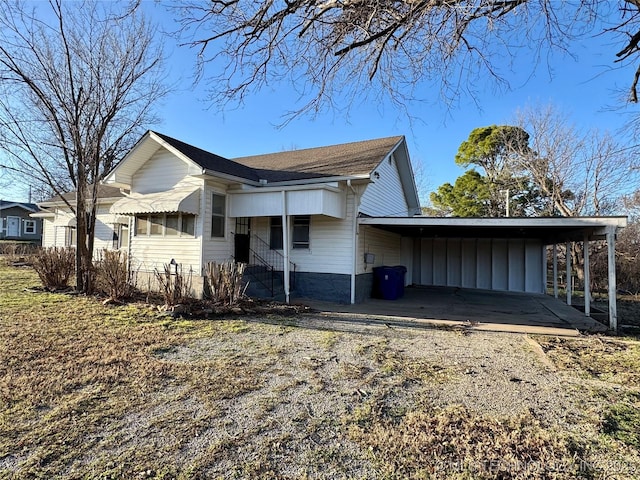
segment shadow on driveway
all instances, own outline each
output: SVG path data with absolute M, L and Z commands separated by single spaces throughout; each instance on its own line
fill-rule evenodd
M 352 305 L 343 305 L 305 299 L 304 303 L 325 315 L 393 322 L 409 323 L 418 326 L 464 326 L 474 330 L 497 331 L 555 335 L 575 336 L 583 332 L 602 332 L 608 330 L 605 326 L 581 312 L 548 295 L 519 293 L 445 287 L 424 287 L 406 287 L 404 297 L 397 300 L 370 299 L 363 303 Z

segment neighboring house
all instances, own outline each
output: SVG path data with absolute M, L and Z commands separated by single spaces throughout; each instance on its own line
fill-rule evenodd
M 34 243 L 40 244 L 42 237 L 42 220 L 35 218 L 31 218 L 30 215 L 38 211 L 38 207 L 32 203 L 15 202 L 4 200 L 0 200 L 0 239 L 5 240 L 9 240 L 28 241 Z
M 194 274 L 194 287 L 202 293 L 202 274 L 207 263 L 233 259 L 247 263 L 252 283 L 275 284 L 289 299 L 289 294 L 346 303 L 361 302 L 371 296 L 374 266 L 406 266 L 405 284 L 447 286 L 545 294 L 547 279 L 547 246 L 565 242 L 607 239 L 610 265 L 614 262 L 615 233 L 627 224 L 625 217 L 460 219 L 422 217 L 406 142 L 402 136 L 234 159 L 230 160 L 149 130 L 105 179 L 105 189 L 97 219 L 101 222 L 101 241 L 95 247 L 126 247 L 134 269 L 153 280 L 154 269 L 162 270 L 165 264 L 176 263 Z M 44 245 L 72 243 L 54 227 L 73 228 L 73 217 L 58 201 L 40 204 L 56 215 L 45 219 Z M 611 306 L 610 316 L 615 319 L 615 269 L 609 268 Z M 274 270 L 282 283 L 263 276 Z M 129 243 L 123 240 L 129 226 Z
M 75 191 L 59 196 L 55 196 L 38 204 L 41 211 L 31 215 L 43 220 L 42 235 L 42 245 L 46 247 L 64 247 L 76 245 L 76 219 L 69 205 L 75 207 L 76 198 Z M 97 256 L 102 249 L 109 249 L 128 248 L 129 230 L 129 217 L 118 216 L 110 213 L 110 209 L 114 202 L 124 197 L 119 188 L 104 185 L 100 185 L 98 191 L 98 197 L 95 232 L 94 249 L 94 256 Z

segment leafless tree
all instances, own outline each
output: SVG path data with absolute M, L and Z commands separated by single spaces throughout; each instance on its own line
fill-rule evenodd
M 592 215 L 597 216 L 617 213 L 623 197 L 636 189 L 640 179 L 636 147 L 622 147 L 611 134 L 592 130 L 584 132 L 578 130 L 553 106 L 536 106 L 522 110 L 517 114 L 515 123 L 530 134 L 530 142 L 526 150 L 514 153 L 513 157 L 518 164 L 517 168 L 531 179 L 532 184 L 538 189 L 546 203 L 543 214 L 566 216 Z M 579 279 L 584 279 L 583 260 L 583 246 L 579 243 L 573 243 L 570 254 Z
M 517 113 L 515 124 L 530 134 L 530 140 L 526 150 L 514 153 L 513 157 L 519 164 L 516 168 L 529 177 L 549 203 L 547 214 L 566 216 L 591 215 L 604 215 L 613 213 L 616 205 L 622 195 L 631 191 L 635 188 L 640 177 L 634 148 L 623 146 L 609 133 L 596 130 L 580 131 L 562 114 L 554 106 L 535 106 L 526 108 Z
M 498 86 L 507 85 L 508 73 L 497 66 L 526 55 L 533 67 L 544 58 L 548 49 L 571 51 L 572 41 L 578 36 L 605 33 L 614 35 L 621 46 L 617 59 L 620 66 L 631 67 L 638 61 L 640 34 L 640 0 L 588 0 L 576 1 L 538 0 L 192 0 L 173 4 L 182 25 L 183 42 L 198 50 L 200 72 L 212 87 L 212 99 L 220 102 L 241 101 L 247 93 L 283 79 L 296 86 L 301 97 L 307 103 L 294 113 L 317 112 L 326 107 L 344 109 L 337 98 L 351 100 L 363 92 L 386 94 L 400 106 L 413 99 L 432 99 L 434 90 L 447 102 L 454 102 L 466 93 L 474 96 L 475 90 L 486 88 L 486 78 L 493 78 Z M 631 88 L 631 100 L 637 101 L 636 90 L 640 69 Z M 205 68 L 210 62 L 211 70 Z
M 95 1 L 69 2 L 50 0 L 46 3 L 5 2 L 0 10 L 0 144 L 6 163 L 23 177 L 46 184 L 54 192 L 59 194 L 72 188 L 77 191 L 75 203 L 67 203 L 77 218 L 77 288 L 81 291 L 90 291 L 98 183 L 139 137 L 144 125 L 154 120 L 152 108 L 155 102 L 166 93 L 161 69 L 163 57 L 154 26 L 145 19 L 137 3 L 123 4 Z

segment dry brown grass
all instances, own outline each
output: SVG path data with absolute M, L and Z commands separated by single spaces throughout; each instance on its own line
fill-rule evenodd
M 514 418 L 493 419 L 471 412 L 461 406 L 408 413 L 399 422 L 382 418 L 365 427 L 354 425 L 351 430 L 352 437 L 368 446 L 372 456 L 378 464 L 382 477 L 391 479 L 454 478 L 465 478 L 477 480 L 498 478 L 521 479 L 567 479 L 584 477 L 586 473 L 580 471 L 580 463 L 575 461 L 573 447 L 560 432 L 544 428 L 527 413 Z
M 525 344 L 506 336 L 461 336 L 451 332 L 402 330 L 354 323 L 351 331 L 312 327 L 317 320 L 273 315 L 243 319 L 186 321 L 166 318 L 148 305 L 107 306 L 92 298 L 64 294 L 24 292 L 24 288 L 38 285 L 37 277 L 31 269 L 0 267 L 0 478 L 22 479 L 219 478 L 432 478 L 436 479 L 599 478 L 600 472 L 581 468 L 579 458 L 605 458 L 612 452 L 623 452 L 625 462 L 638 459 L 633 434 L 625 431 L 629 410 L 599 411 L 582 419 L 576 435 L 543 421 L 527 410 L 518 415 L 498 416 L 453 404 L 437 409 L 429 400 L 440 387 L 450 388 L 484 367 L 464 361 L 465 342 L 502 342 L 497 351 Z M 602 402 L 601 394 L 580 391 L 594 402 Z M 603 426 L 617 429 L 617 436 L 597 429 Z

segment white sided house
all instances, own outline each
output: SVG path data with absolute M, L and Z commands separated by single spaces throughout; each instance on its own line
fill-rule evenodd
M 60 196 L 58 195 L 37 204 L 41 211 L 30 216 L 43 219 L 42 236 L 42 246 L 47 247 L 75 247 L 77 243 L 76 230 L 76 218 L 70 205 L 75 207 L 76 201 L 76 192 L 69 192 Z M 109 213 L 112 205 L 124 196 L 120 189 L 104 185 L 99 185 L 98 190 L 94 245 L 94 258 L 98 257 L 101 251 L 105 249 L 128 249 L 130 217 L 120 216 Z
M 166 264 L 181 264 L 183 272 L 193 271 L 194 285 L 202 294 L 202 275 L 207 263 L 234 260 L 248 264 L 247 274 L 254 296 L 297 296 L 344 303 L 362 302 L 372 295 L 373 267 L 402 265 L 406 268 L 405 285 L 445 286 L 537 294 L 547 292 L 547 246 L 552 245 L 554 295 L 558 296 L 557 243 L 607 241 L 609 272 L 610 326 L 616 328 L 615 241 L 617 230 L 626 226 L 626 217 L 528 218 L 434 218 L 422 216 L 405 138 L 401 136 L 338 145 L 238 158 L 230 160 L 149 130 L 106 178 L 97 219 L 100 223 L 96 248 L 126 248 L 134 268 L 152 277 L 155 270 L 162 271 Z M 39 206 L 46 207 L 43 246 L 73 244 L 74 218 L 54 199 Z M 589 315 L 590 291 L 586 290 L 585 314 Z M 585 255 L 585 279 L 588 286 L 589 258 Z M 568 287 L 567 299 L 570 304 L 571 291 Z M 571 277 L 569 261 L 566 276 Z
M 358 217 L 410 217 L 419 213 L 420 208 L 405 139 L 400 136 L 332 146 L 284 152 L 229 160 L 150 130 L 105 180 L 106 185 L 120 188 L 125 195 L 109 208 L 115 219 L 127 215 L 132 219 L 129 252 L 134 266 L 141 272 L 152 272 L 173 261 L 200 278 L 207 263 L 234 260 L 247 263 L 251 285 L 270 296 L 282 291 L 287 298 L 292 291 L 298 296 L 349 303 L 370 298 L 373 266 L 401 264 L 401 236 L 378 228 L 358 227 Z

